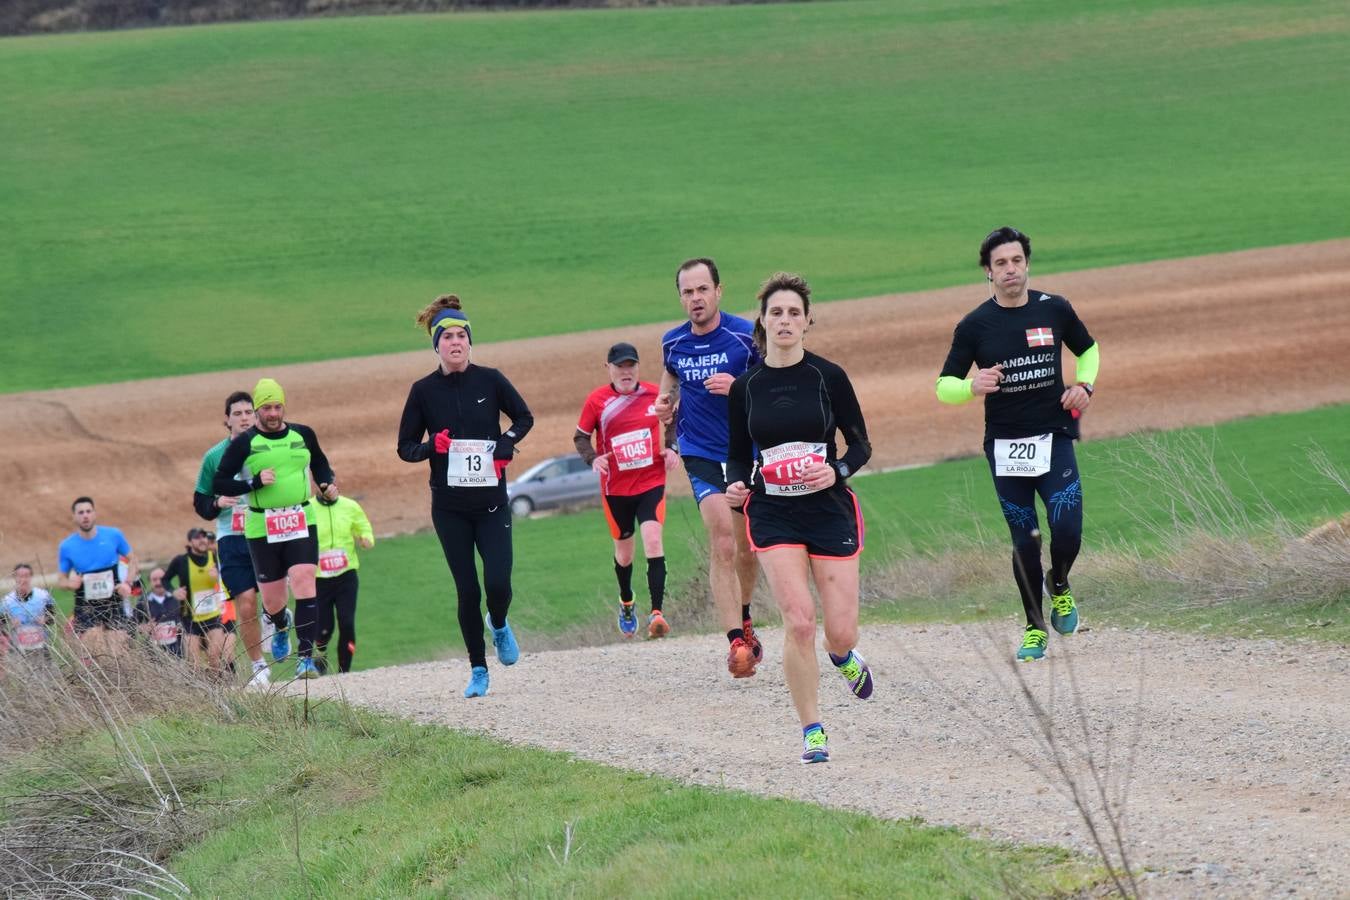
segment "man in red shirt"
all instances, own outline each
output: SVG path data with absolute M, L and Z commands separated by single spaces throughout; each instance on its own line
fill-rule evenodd
M 658 386 L 639 380 L 637 350 L 628 342 L 612 345 L 607 356 L 609 383 L 593 391 L 583 405 L 574 440 L 578 453 L 600 476 L 604 507 L 614 545 L 615 570 L 620 592 L 619 628 L 624 637 L 632 637 L 638 628 L 633 606 L 632 576 L 635 526 L 641 532 L 652 611 L 648 620 L 648 637 L 661 638 L 670 632 L 662 611 L 666 574 L 662 537 L 666 472 L 676 466 L 679 458 L 672 448 L 674 429 L 668 429 L 664 436 L 654 408 Z M 599 453 L 592 443 L 592 433 L 598 435 Z

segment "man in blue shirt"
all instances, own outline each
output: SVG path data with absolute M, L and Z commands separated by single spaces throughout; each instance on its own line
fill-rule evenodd
M 715 262 L 708 257 L 689 259 L 677 269 L 676 284 L 688 321 L 664 334 L 662 352 L 664 367 L 655 410 L 665 423 L 676 416 L 678 445 L 710 543 L 709 579 L 715 605 L 729 641 L 728 668 L 734 678 L 751 677 L 762 658 L 762 645 L 754 632 L 749 603 L 757 575 L 756 563 L 750 550 L 743 523 L 725 502 L 704 503 L 705 498 L 725 492 L 728 442 L 728 393 L 734 380 L 761 360 L 753 339 L 753 324 L 748 320 L 720 311 L 722 287 Z
M 61 575 L 60 586 L 75 593 L 74 632 L 92 656 L 103 654 L 120 654 L 126 645 L 125 617 L 122 611 L 122 600 L 131 596 L 130 579 L 137 577 L 139 566 L 131 547 L 119 529 L 108 526 L 97 526 L 93 499 L 81 496 L 72 503 L 72 514 L 78 529 L 60 544 L 58 554 Z M 120 557 L 126 557 L 126 581 L 121 577 L 119 567 Z

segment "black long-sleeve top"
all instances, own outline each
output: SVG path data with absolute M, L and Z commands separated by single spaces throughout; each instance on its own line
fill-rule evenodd
M 825 444 L 828 463 L 834 467 L 838 476 L 833 489 L 842 489 L 846 478 L 865 464 L 872 454 L 864 420 L 849 378 L 840 366 L 807 351 L 802 360 L 790 366 L 774 368 L 762 362 L 735 380 L 729 394 L 729 447 L 727 463 L 727 483 L 743 482 L 755 490 L 763 489 L 763 479 L 756 469 L 756 448 L 769 448 L 796 441 Z M 836 453 L 836 435 L 842 432 L 847 448 L 842 458 Z
M 494 460 L 511 460 L 517 443 L 522 440 L 533 426 L 533 416 L 520 394 L 499 370 L 470 364 L 464 372 L 443 373 L 440 369 L 413 383 L 408 394 L 399 428 L 397 452 L 400 458 L 408 462 L 430 461 L 429 481 L 434 505 L 444 509 L 469 511 L 486 509 L 506 502 L 505 476 L 493 487 L 451 487 L 447 485 L 447 455 L 434 452 L 433 436 L 447 428 L 452 438 L 496 441 Z M 499 420 L 503 413 L 510 419 L 509 429 L 502 431 Z

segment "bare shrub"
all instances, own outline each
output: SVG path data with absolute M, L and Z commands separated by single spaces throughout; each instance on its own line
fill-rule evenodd
M 1105 576 L 1164 583 L 1174 589 L 1178 601 L 1202 606 L 1227 601 L 1326 602 L 1350 592 L 1350 540 L 1312 540 L 1253 485 L 1257 501 L 1243 501 L 1216 466 L 1214 442 L 1198 432 L 1183 433 L 1139 436 L 1135 446 L 1114 455 L 1111 465 L 1140 487 L 1140 493 L 1168 499 L 1168 516 L 1161 520 L 1129 505 L 1142 545 L 1160 548 L 1146 553 L 1135 546 L 1118 546 L 1098 560 Z M 1311 470 L 1343 491 L 1350 506 L 1350 488 L 1345 475 L 1322 450 L 1310 453 Z
M 7 896 L 102 896 L 127 893 L 154 896 L 184 896 L 188 889 L 160 865 L 175 851 L 200 836 L 204 820 L 195 792 L 219 775 L 208 753 L 198 762 L 164 758 L 145 725 L 147 716 L 200 709 L 233 718 L 235 706 L 220 686 L 174 656 L 144 647 L 132 647 L 124 654 L 92 660 L 57 635 L 49 645 L 50 655 L 8 653 L 0 677 L 0 762 L 6 763 L 10 785 L 21 785 L 0 798 L 0 894 Z M 85 734 L 99 746 L 96 753 L 82 754 L 61 741 Z

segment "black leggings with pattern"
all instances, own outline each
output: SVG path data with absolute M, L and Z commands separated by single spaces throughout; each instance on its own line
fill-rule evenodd
M 1043 631 L 1046 627 L 1042 605 L 1043 576 L 1038 516 L 1034 498 L 1038 493 L 1046 510 L 1051 540 L 1050 552 L 1052 588 L 1057 594 L 1067 589 L 1069 572 L 1081 548 L 1083 509 L 1081 484 L 1072 438 L 1056 433 L 1052 440 L 1051 464 L 1048 473 L 1032 477 L 994 476 L 995 488 L 1012 537 L 1014 576 L 1020 592 L 1028 624 Z M 986 441 L 985 450 L 992 474 L 994 470 L 994 441 Z

